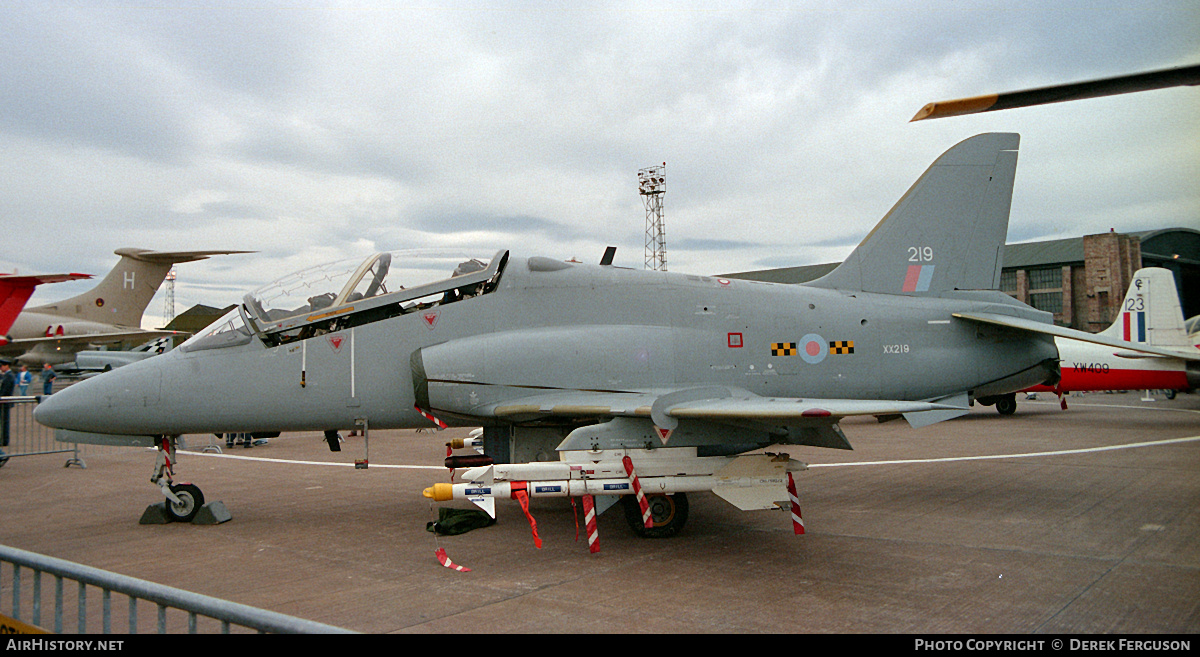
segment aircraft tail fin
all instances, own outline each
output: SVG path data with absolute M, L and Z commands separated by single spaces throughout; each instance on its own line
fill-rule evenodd
M 924 173 L 838 268 L 808 285 L 843 290 L 933 297 L 955 289 L 998 289 L 1015 175 L 1019 135 L 1008 133 L 987 133 L 966 139 L 943 153 Z
M 1151 267 L 1138 270 L 1134 275 L 1116 320 L 1101 335 L 1132 342 L 1167 348 L 1182 347 L 1192 349 L 1185 326 L 1174 275 L 1167 269 Z
M 0 274 L 0 336 L 4 336 L 12 326 L 37 285 L 42 284 L 89 278 L 91 275 L 72 273 L 73 274 L 34 275 Z M 6 338 L 0 337 L 0 343 L 6 342 Z
M 52 304 L 31 309 L 76 317 L 83 320 L 132 327 L 140 327 L 142 314 L 173 265 L 205 259 L 212 255 L 242 253 L 244 251 L 205 251 L 157 252 L 143 249 L 123 248 L 114 252 L 121 257 L 119 262 L 96 287 L 86 293 Z

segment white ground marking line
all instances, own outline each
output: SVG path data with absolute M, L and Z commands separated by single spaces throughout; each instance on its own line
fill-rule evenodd
M 952 457 L 921 459 L 877 461 L 838 463 L 808 464 L 808 468 L 878 465 L 928 463 L 935 463 L 961 461 L 1007 459 L 1041 457 L 1088 453 L 1167 445 L 1200 441 L 1200 436 L 1187 437 L 1108 446 L 1056 451 L 1013 454 Z
M 1089 453 L 1176 444 L 1200 441 L 1200 436 L 1187 437 L 1109 446 L 1042 452 L 919 459 L 834 463 L 809 463 L 808 468 L 929 463 L 1042 457 Z M 207 453 L 201 452 L 187 452 L 192 455 L 249 461 L 304 465 L 354 467 L 355 463 L 320 462 Z M 379 468 L 429 470 L 441 471 L 447 469 L 443 466 L 431 466 L 373 463 L 370 468 Z
M 201 456 L 250 461 L 302 465 L 354 467 L 355 463 L 327 462 L 322 462 L 272 458 L 209 453 L 189 450 L 185 452 L 190 456 Z M 444 466 L 432 466 L 371 463 L 368 469 L 377 468 L 432 470 L 443 471 L 448 469 Z

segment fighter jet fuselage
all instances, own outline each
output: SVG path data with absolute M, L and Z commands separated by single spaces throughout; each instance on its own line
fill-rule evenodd
M 962 292 L 954 298 L 887 295 L 570 263 L 543 258 L 510 258 L 503 251 L 492 260 L 487 292 L 449 301 L 455 278 L 434 293 L 432 303 L 405 306 L 405 291 L 368 299 L 374 306 L 333 308 L 274 326 L 253 325 L 202 337 L 155 359 L 130 365 L 78 385 L 49 401 L 73 402 L 60 410 L 44 404 L 38 418 L 63 429 L 137 435 L 347 429 L 364 420 L 374 429 L 430 426 L 421 408 L 453 426 L 533 420 L 537 409 L 522 413 L 521 400 L 560 393 L 651 394 L 715 386 L 746 397 L 877 400 L 931 400 L 966 392 L 977 395 L 1024 388 L 1051 379 L 1056 350 L 1049 336 L 1025 335 L 954 319 L 950 313 L 964 310 L 1031 315 L 1038 313 L 996 291 Z M 564 413 L 555 416 L 587 417 L 587 409 Z

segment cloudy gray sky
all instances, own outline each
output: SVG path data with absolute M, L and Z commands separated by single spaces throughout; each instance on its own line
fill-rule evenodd
M 0 221 L 5 229 L 0 271 L 107 273 L 117 248 L 255 250 L 178 267 L 177 308 L 234 303 L 242 293 L 310 263 L 413 247 L 453 246 L 486 255 L 507 247 L 516 253 L 598 261 L 606 245 L 618 246 L 617 265 L 642 267 L 645 215 L 636 180 L 637 169 L 667 162 L 665 208 L 669 270 L 708 274 L 841 260 L 941 151 L 980 131 L 1015 131 L 1023 135 L 1009 241 L 1200 225 L 1200 88 L 1182 88 L 910 124 L 910 117 L 926 102 L 1200 62 L 1200 6 L 1193 2 L 774 2 L 516 3 L 483 1 L 403 3 L 349 2 L 57 2 L 0 0 Z M 39 287 L 34 304 L 85 291 L 87 282 Z M 158 298 L 147 311 L 147 325 L 163 312 Z

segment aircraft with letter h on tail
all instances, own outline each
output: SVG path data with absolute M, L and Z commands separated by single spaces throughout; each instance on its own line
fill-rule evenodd
M 851 449 L 838 423 L 848 416 L 873 416 L 919 427 L 965 415 L 972 400 L 1059 382 L 1059 356 L 1051 317 L 998 291 L 1019 143 L 1016 134 L 993 133 L 968 138 L 940 156 L 835 271 L 808 284 L 790 285 L 614 267 L 610 252 L 599 266 L 499 251 L 487 259 L 434 259 L 442 275 L 430 283 L 421 253 L 379 253 L 357 262 L 315 267 L 248 294 L 235 310 L 173 351 L 81 382 L 43 402 L 35 417 L 70 441 L 157 446 L 161 452 L 154 477 L 174 518 L 187 521 L 204 501 L 198 487 L 172 481 L 176 439 L 181 434 L 324 430 L 335 439 L 337 430 L 447 425 L 483 427 L 479 440 L 488 460 L 459 472 L 459 483 L 430 487 L 433 499 L 467 498 L 492 511 L 496 497 L 580 496 L 599 513 L 625 498 L 631 527 L 644 536 L 672 535 L 684 525 L 687 493 L 710 490 L 743 509 L 787 508 L 793 502 L 787 486 L 805 465 L 769 448 L 793 445 Z
M 5 339 L 0 342 L 0 353 L 29 366 L 59 365 L 73 361 L 76 353 L 94 345 L 118 343 L 135 340 L 141 342 L 157 337 L 182 335 L 177 331 L 141 329 L 142 314 L 173 265 L 206 259 L 212 255 L 246 253 L 241 251 L 204 251 L 158 252 L 144 249 L 122 248 L 114 252 L 122 258 L 92 290 L 61 301 L 20 310 L 33 288 L 28 288 L 8 327 L 4 327 Z M 79 279 L 83 275 L 70 275 Z

